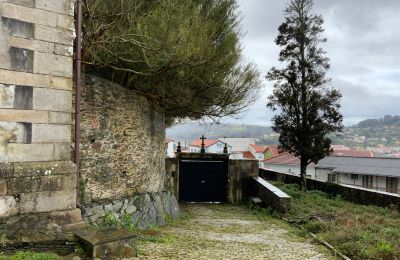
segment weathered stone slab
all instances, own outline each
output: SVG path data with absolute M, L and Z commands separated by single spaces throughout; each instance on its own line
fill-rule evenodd
M 35 39 L 58 43 L 66 45 L 73 46 L 73 31 L 68 30 L 66 29 L 62 29 L 54 28 L 37 24 L 35 26 Z
M 10 163 L 0 163 L 0 178 L 6 178 L 14 175 L 14 164 Z
M 30 7 L 34 7 L 35 0 L 4 0 L 4 2 L 8 2 L 16 4 Z
M 42 124 L 34 124 L 32 127 L 32 142 L 35 143 L 48 143 L 67 142 L 71 142 L 71 127 L 70 125 Z
M 13 47 L 10 47 L 9 54 L 10 52 L 10 58 L 11 64 L 10 68 L 13 70 L 27 72 L 33 72 L 33 68 L 34 56 L 33 51 L 25 49 Z
M 27 38 L 33 38 L 34 34 L 34 24 L 13 19 L 4 17 L 1 17 L 1 21 L 6 28 L 8 28 L 8 30 L 11 36 L 15 36 Z
M 70 160 L 72 153 L 71 155 L 72 150 L 71 145 L 70 143 L 57 143 L 59 144 L 54 144 L 55 149 L 54 154 L 55 160 Z
M 57 112 L 49 112 L 49 123 L 54 124 L 71 124 L 72 122 L 72 117 L 71 113 Z
M 50 175 L 59 175 L 76 174 L 76 166 L 73 162 L 69 161 L 54 161 L 50 162 L 37 162 L 15 163 L 12 169 L 13 174 L 12 177 L 43 176 L 47 176 L 50 172 Z M 9 168 L 5 168 L 2 170 L 6 173 L 8 173 L 12 170 Z M 1 173 L 1 167 L 0 170 Z
M 72 112 L 72 93 L 69 91 L 57 90 L 41 88 L 33 88 L 33 109 L 36 110 L 60 111 L 65 112 Z
M 72 16 L 65 15 L 59 14 L 57 17 L 57 26 L 58 28 L 69 29 L 67 30 L 73 31 L 74 29 L 74 17 Z
M 35 52 L 34 59 L 34 65 L 33 69 L 34 73 L 45 74 L 56 76 L 68 77 L 72 77 L 72 58 L 64 56 L 45 53 Z
M 53 192 L 24 193 L 20 195 L 20 200 L 19 204 L 21 213 L 42 212 L 48 212 L 55 211 L 72 209 L 76 208 L 76 191 L 67 191 L 69 192 L 61 191 L 55 191 Z
M 58 55 L 62 55 L 72 57 L 73 53 L 74 50 L 72 46 L 65 45 L 59 44 L 55 44 L 54 53 Z
M 36 7 L 42 9 L 54 12 L 65 14 L 72 16 L 73 15 L 74 5 L 74 0 L 57 1 L 51 0 L 36 0 Z
M 64 176 L 60 175 L 50 176 L 50 170 L 47 176 L 36 176 L 32 177 L 12 178 L 7 178 L 7 189 L 9 195 L 16 195 L 22 193 L 38 192 L 49 191 L 75 191 L 76 187 L 76 175 L 72 175 Z
M 15 122 L 20 122 L 41 123 L 47 123 L 49 122 L 48 113 L 47 111 L 42 111 L 24 110 L 2 109 L 0 109 L 0 121 Z
M 15 87 L 14 85 L 0 84 L 0 108 L 12 108 L 14 107 L 14 103 Z
M 72 90 L 72 78 L 57 77 L 48 75 L 36 74 L 0 69 L 0 75 L 1 83 L 8 84 L 20 85 L 24 86 L 43 87 L 56 89 L 67 90 Z
M 110 230 L 86 231 L 84 230 L 75 232 L 75 235 L 81 240 L 82 240 L 87 250 L 89 256 L 93 258 L 109 259 L 118 258 L 129 258 L 137 256 L 136 241 L 135 236 L 133 233 L 126 230 L 118 229 L 112 229 Z
M 19 144 L 9 143 L 8 146 L 8 162 L 21 162 L 44 161 L 54 161 L 54 148 L 53 144 Z
M 26 143 L 31 143 L 32 129 L 32 124 L 30 123 L 24 123 L 4 122 L 0 121 L 0 131 L 7 134 L 13 136 L 10 138 L 8 138 L 8 142 L 17 143 L 23 143 L 28 144 Z
M 54 27 L 58 26 L 57 25 L 57 14 L 43 10 L 38 9 L 25 6 L 18 5 L 10 3 L 3 3 L 2 10 L 2 16 L 5 17 L 23 21 L 26 22 Z
M 17 203 L 14 197 L 12 196 L 1 196 L 0 199 L 0 218 L 2 218 L 12 216 L 18 214 L 19 210 L 18 209 Z
M 7 194 L 7 183 L 5 179 L 0 179 L 0 196 L 3 196 Z
M 10 46 L 27 49 L 29 50 L 42 52 L 49 53 L 53 53 L 54 51 L 54 44 L 52 43 L 30 39 L 23 38 L 14 36 L 10 36 Z

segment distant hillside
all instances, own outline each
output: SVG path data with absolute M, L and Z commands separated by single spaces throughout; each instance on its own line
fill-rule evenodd
M 177 140 L 185 140 L 189 141 L 193 140 L 198 139 L 203 135 L 209 139 L 215 139 L 225 137 L 251 137 L 260 138 L 267 134 L 273 133 L 271 127 L 266 126 L 252 125 L 225 124 L 201 124 L 197 122 L 191 122 L 189 123 L 181 124 L 167 129 L 166 133 L 168 137 Z
M 398 116 L 385 115 L 383 118 L 375 119 L 367 119 L 359 122 L 356 126 L 356 127 L 363 128 L 369 128 L 367 127 L 377 128 L 387 126 L 400 126 L 400 116 L 396 115 Z

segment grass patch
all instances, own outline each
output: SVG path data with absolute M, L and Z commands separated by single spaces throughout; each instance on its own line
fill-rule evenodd
M 314 233 L 337 248 L 344 254 L 354 259 L 400 259 L 400 212 L 394 207 L 385 208 L 374 206 L 366 206 L 352 203 L 344 200 L 339 196 L 331 196 L 326 193 L 314 190 L 302 192 L 297 184 L 286 184 L 275 182 L 273 184 L 292 197 L 292 207 L 286 217 L 290 219 L 302 222 L 302 226 L 306 231 Z
M 37 253 L 26 251 L 20 251 L 22 252 L 17 252 L 15 255 L 11 256 L 0 256 L 0 260 L 57 260 L 61 258 L 55 254 L 49 253 Z

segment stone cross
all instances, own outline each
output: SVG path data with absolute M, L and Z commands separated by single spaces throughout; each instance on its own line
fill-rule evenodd
M 177 151 L 177 153 L 180 153 L 181 151 L 181 144 L 182 143 L 178 142 Z
M 204 154 L 205 152 L 205 145 L 204 141 L 208 138 L 203 137 L 205 136 L 203 134 L 202 137 L 200 139 L 202 140 L 201 147 L 201 153 Z

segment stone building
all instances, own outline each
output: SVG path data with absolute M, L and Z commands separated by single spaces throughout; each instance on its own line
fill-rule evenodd
M 164 214 L 177 215 L 179 211 L 176 200 L 171 191 L 171 182 L 165 174 L 165 128 L 163 113 L 145 99 L 122 87 L 95 77 L 87 76 L 82 84 L 81 167 L 80 171 L 82 178 L 78 180 L 77 168 L 73 161 L 73 82 L 74 0 L 0 0 L 0 228 L 0 233 L 17 235 L 21 233 L 38 234 L 37 229 L 45 229 L 46 238 L 51 239 L 50 234 L 58 235 L 65 231 L 83 227 L 85 221 L 90 224 L 100 225 L 108 211 L 117 221 L 130 216 L 133 223 L 143 227 L 164 223 Z M 77 199 L 77 187 L 81 196 Z
M 74 8 L 72 0 L 1 0 L 0 5 L 0 167 L 0 231 L 9 233 L 20 229 L 35 228 L 49 228 L 54 231 L 82 224 L 80 210 L 76 208 L 76 167 L 71 158 L 71 131 L 73 58 L 74 22 L 73 16 Z

